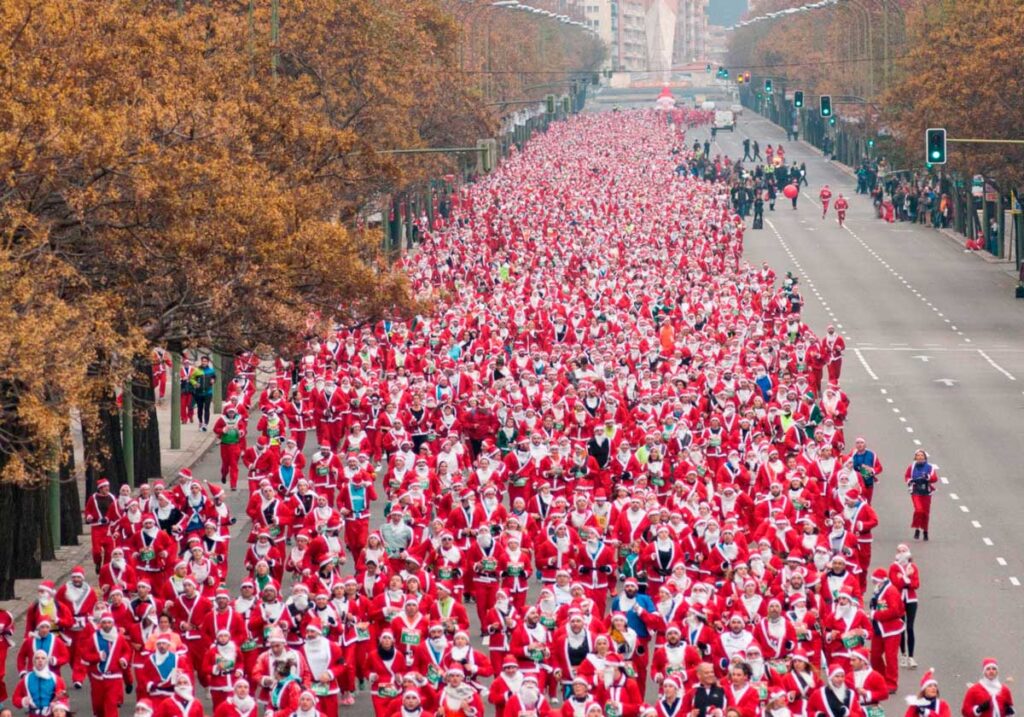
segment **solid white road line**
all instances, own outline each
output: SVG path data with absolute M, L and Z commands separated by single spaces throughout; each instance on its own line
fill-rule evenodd
M 877 381 L 879 379 L 864 357 L 863 354 L 859 348 L 855 348 L 854 351 L 864 369 L 871 379 Z
M 1005 369 L 998 364 L 984 351 L 977 348 L 977 352 L 994 368 L 1012 381 L 1016 381 L 1016 378 Z

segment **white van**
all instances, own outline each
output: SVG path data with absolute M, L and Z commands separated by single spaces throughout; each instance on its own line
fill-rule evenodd
M 715 112 L 713 124 L 714 129 L 719 130 L 725 130 L 734 131 L 735 127 L 735 114 L 730 110 L 719 110 Z

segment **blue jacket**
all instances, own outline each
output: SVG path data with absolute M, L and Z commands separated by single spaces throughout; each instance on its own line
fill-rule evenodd
M 631 609 L 624 612 L 627 618 L 627 624 L 637 633 L 638 637 L 646 639 L 651 637 L 646 626 L 638 615 Z M 656 608 L 650 597 L 644 594 L 638 593 L 634 598 L 637 605 L 648 612 L 655 612 Z M 611 609 L 613 613 L 621 611 L 620 606 L 621 596 L 616 596 L 612 602 Z

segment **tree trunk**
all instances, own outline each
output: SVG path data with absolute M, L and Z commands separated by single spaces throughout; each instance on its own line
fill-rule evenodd
M 98 425 L 87 427 L 83 425 L 83 437 L 85 449 L 86 473 L 86 492 L 87 496 L 95 492 L 95 484 L 99 478 L 107 478 L 111 485 L 111 492 L 116 494 L 120 486 L 127 482 L 122 449 L 120 412 L 113 389 L 100 399 Z
M 135 375 L 132 385 L 134 412 L 133 428 L 134 436 L 134 469 L 136 487 L 152 478 L 159 478 L 162 474 L 161 467 L 160 438 L 153 383 L 152 364 L 147 356 L 139 356 L 135 362 Z
M 40 494 L 38 505 L 39 512 L 38 519 L 40 527 L 38 532 L 39 540 L 40 568 L 41 572 L 41 562 L 55 560 L 57 545 L 53 541 L 52 518 L 49 502 L 49 483 L 40 489 L 32 492 Z
M 220 390 L 222 399 L 226 400 L 228 397 L 228 391 L 235 375 L 235 360 L 233 355 L 223 354 L 222 356 L 221 375 L 216 379 L 219 386 L 216 390 Z
M 13 505 L 15 512 L 8 514 L 19 516 L 17 521 L 8 521 L 16 525 L 12 539 L 13 546 L 10 573 L 15 579 L 41 579 L 42 549 L 41 534 L 47 523 L 46 512 L 46 488 L 17 488 Z
M 20 520 L 7 519 L 0 522 L 0 600 L 15 599 L 13 567 L 15 546 L 15 535 L 19 532 Z M 17 515 L 19 488 L 12 484 L 0 484 L 0 515 L 11 516 Z
M 73 447 L 68 453 L 66 460 L 62 462 L 60 469 L 60 545 L 65 546 L 77 546 L 83 529 L 82 511 L 77 481 L 77 474 Z

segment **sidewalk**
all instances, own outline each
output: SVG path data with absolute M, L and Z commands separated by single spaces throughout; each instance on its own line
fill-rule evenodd
M 18 621 L 35 599 L 37 586 L 41 580 L 52 580 L 58 587 L 67 580 L 72 570 L 80 565 L 86 569 L 87 581 L 95 587 L 96 579 L 92 569 L 90 536 L 88 532 L 79 537 L 79 545 L 62 547 L 56 551 L 56 559 L 42 563 L 42 579 L 17 580 L 15 587 L 16 600 L 0 601 L 0 609 L 10 611 Z M 163 403 L 156 406 L 160 435 L 162 472 L 166 482 L 171 483 L 182 468 L 191 467 L 200 460 L 214 442 L 213 432 L 201 433 L 197 424 L 183 424 L 181 428 L 181 449 L 170 450 L 170 390 Z M 80 454 L 75 459 L 81 473 L 78 478 L 82 503 L 84 508 L 84 476 L 81 472 L 84 464 Z

